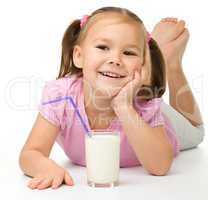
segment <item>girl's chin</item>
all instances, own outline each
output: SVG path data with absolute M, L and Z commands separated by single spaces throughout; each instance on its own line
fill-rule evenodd
M 117 95 L 121 89 L 123 87 L 108 87 L 105 85 L 106 86 L 98 87 L 96 89 L 96 94 L 102 96 L 104 99 L 105 97 L 110 99 Z

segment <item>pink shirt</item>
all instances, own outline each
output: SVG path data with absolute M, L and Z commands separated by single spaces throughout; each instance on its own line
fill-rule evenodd
M 78 117 L 73 108 L 70 104 L 68 100 L 57 101 L 57 100 L 66 97 L 72 97 L 78 108 L 80 113 L 84 119 L 90 131 L 90 128 L 85 110 L 84 104 L 83 85 L 83 80 L 82 76 L 72 75 L 56 80 L 48 81 L 45 86 L 42 93 L 42 99 L 39 105 L 39 112 L 50 122 L 61 129 L 56 140 L 70 160 L 74 163 L 85 167 L 85 149 L 84 136 L 85 132 L 81 123 Z M 135 108 L 138 113 L 151 127 L 155 127 L 159 125 L 164 125 L 166 132 L 168 138 L 173 147 L 175 157 L 179 151 L 179 142 L 174 130 L 167 117 L 160 110 L 161 98 L 156 98 L 146 102 L 137 101 L 134 105 Z M 120 167 L 129 167 L 134 166 L 141 165 L 134 152 L 127 140 L 127 137 L 124 132 L 120 121 L 116 117 L 111 123 L 108 129 L 109 130 L 119 131 L 121 136 L 120 153 Z

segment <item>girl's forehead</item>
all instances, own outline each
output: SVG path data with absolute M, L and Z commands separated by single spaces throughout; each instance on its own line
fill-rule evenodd
M 125 16 L 118 13 L 109 13 L 107 14 L 99 14 L 98 16 L 94 16 L 94 19 L 93 17 L 92 21 L 89 26 L 89 30 L 92 29 L 96 30 L 96 28 L 97 28 L 101 29 L 107 27 L 105 26 L 109 26 L 113 27 L 113 25 L 124 24 L 128 24 L 132 26 L 132 28 L 137 28 L 138 30 L 138 31 L 143 29 L 143 24 L 128 16 Z
M 126 17 L 122 17 L 117 15 L 106 15 L 105 17 L 101 16 L 99 16 L 92 21 L 86 33 L 86 38 L 90 39 L 101 36 L 106 36 L 118 38 L 123 36 L 126 39 L 139 41 L 144 40 L 144 32 L 143 25 L 135 20 Z M 131 38 L 126 38 L 129 36 Z

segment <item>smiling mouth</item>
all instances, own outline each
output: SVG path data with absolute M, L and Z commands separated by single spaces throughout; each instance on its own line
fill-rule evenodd
M 110 72 L 99 72 L 99 74 L 101 74 L 103 76 L 111 78 L 116 78 L 116 79 L 120 78 L 124 78 L 127 76 L 120 75 L 116 73 Z

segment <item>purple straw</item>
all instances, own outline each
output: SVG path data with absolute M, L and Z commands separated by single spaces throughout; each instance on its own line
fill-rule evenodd
M 43 102 L 42 105 L 50 104 L 65 100 L 69 100 L 69 101 L 74 109 L 84 129 L 86 134 L 89 136 L 91 136 L 88 129 L 86 124 L 83 119 L 75 103 L 72 98 L 73 97 L 68 96 L 63 98 L 52 100 L 47 102 Z

